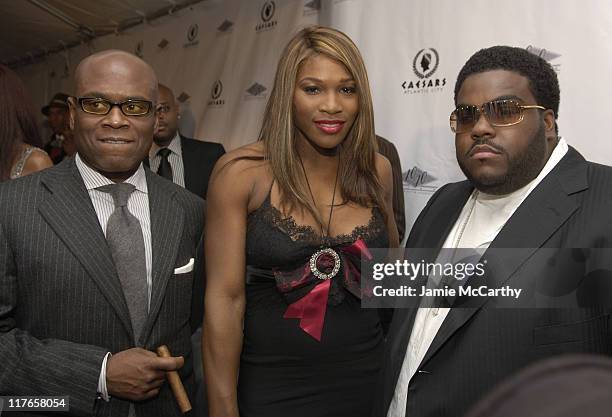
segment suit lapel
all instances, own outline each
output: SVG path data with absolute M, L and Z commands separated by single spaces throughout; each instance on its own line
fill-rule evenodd
M 513 250 L 503 252 L 503 257 L 493 256 L 491 261 L 485 252 L 484 258 L 491 262 L 487 268 L 486 280 L 488 288 L 498 288 L 511 278 L 518 268 L 560 228 L 579 207 L 575 200 L 569 195 L 588 189 L 587 168 L 584 158 L 571 147 L 567 154 L 530 194 L 514 213 L 491 244 L 490 249 L 509 248 Z M 469 299 L 459 308 L 452 308 L 439 330 L 422 362 L 426 363 L 445 342 L 462 326 L 489 300 L 487 296 Z M 496 273 L 490 273 L 492 269 Z
M 152 254 L 152 293 L 149 314 L 138 345 L 144 345 L 148 338 L 158 315 L 164 298 L 165 291 L 168 281 L 174 274 L 174 268 L 184 227 L 184 214 L 182 209 L 174 199 L 176 190 L 172 184 L 162 180 L 149 170 L 145 170 L 147 179 L 149 198 L 149 205 L 151 224 Z
M 95 211 L 75 162 L 71 159 L 52 170 L 45 171 L 41 180 L 50 193 L 40 206 L 39 211 L 44 219 L 79 261 L 117 314 L 129 334 L 133 334 L 129 313 L 120 282 L 105 238 L 101 228 Z

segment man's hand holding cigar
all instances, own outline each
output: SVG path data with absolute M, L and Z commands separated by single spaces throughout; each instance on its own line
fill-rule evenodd
M 156 353 L 139 348 L 133 348 L 114 354 L 107 362 L 106 382 L 109 395 L 133 401 L 142 401 L 157 396 L 160 388 L 166 379 L 166 372 L 179 370 L 184 364 L 184 357 L 159 357 Z

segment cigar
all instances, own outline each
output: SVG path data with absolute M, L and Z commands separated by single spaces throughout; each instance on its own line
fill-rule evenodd
M 184 414 L 192 410 L 192 407 L 184 387 L 180 379 L 180 377 L 176 371 L 167 371 L 166 376 L 172 391 L 179 407 L 182 413 Z M 166 345 L 162 345 L 157 348 L 158 356 L 163 357 L 171 357 L 171 353 Z

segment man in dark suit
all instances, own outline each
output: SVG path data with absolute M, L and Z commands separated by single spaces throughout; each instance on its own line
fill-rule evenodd
M 173 92 L 167 87 L 159 84 L 159 104 L 157 112 L 158 125 L 154 135 L 154 143 L 149 153 L 149 162 L 152 170 L 201 197 L 205 199 L 210 175 L 215 163 L 226 152 L 221 144 L 186 138 L 178 133 L 179 111 L 180 107 L 174 96 Z
M 396 309 L 390 331 L 379 398 L 375 411 L 376 416 L 405 417 L 461 416 L 495 383 L 532 362 L 554 355 L 571 352 L 612 353 L 612 324 L 609 307 L 593 305 L 585 298 L 580 308 L 551 308 L 577 298 L 582 288 L 602 277 L 609 282 L 612 265 L 609 249 L 612 245 L 612 198 L 612 168 L 589 162 L 557 135 L 556 117 L 559 104 L 559 87 L 555 72 L 546 61 L 520 48 L 492 47 L 478 52 L 469 59 L 459 74 L 455 88 L 456 110 L 451 113 L 451 127 L 454 132 L 457 159 L 468 180 L 446 185 L 436 192 L 419 216 L 408 237 L 406 254 L 425 253 L 425 261 L 436 261 L 443 255 L 439 248 L 475 248 L 490 262 L 484 266 L 484 284 L 489 290 L 507 286 L 526 290 L 521 308 L 499 308 L 513 305 L 504 295 L 488 296 L 439 297 L 434 305 L 421 303 L 421 308 Z M 460 285 L 469 286 L 481 278 L 472 277 Z M 569 301 L 558 296 L 569 293 Z M 422 248 L 435 248 L 429 254 Z
M 70 122 L 74 132 L 77 155 L 48 170 L 0 185 L 0 365 L 0 395 L 69 396 L 69 415 L 124 416 L 181 416 L 165 377 L 166 371 L 178 370 L 189 394 L 192 390 L 190 307 L 196 249 L 202 235 L 204 202 L 196 196 L 144 168 L 141 163 L 150 148 L 156 121 L 157 80 L 151 66 L 127 52 L 110 50 L 94 54 L 84 59 L 75 70 L 76 97 L 70 98 Z M 157 347 L 165 344 L 176 357 L 161 358 L 154 353 Z

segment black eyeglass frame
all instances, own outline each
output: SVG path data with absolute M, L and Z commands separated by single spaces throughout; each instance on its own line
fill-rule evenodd
M 483 114 L 489 124 L 494 127 L 506 127 L 515 125 L 521 123 L 524 119 L 524 109 L 533 109 L 546 110 L 545 107 L 538 105 L 522 105 L 519 101 L 511 99 L 504 99 L 502 100 L 494 100 L 484 103 L 480 106 L 470 105 L 459 106 L 451 112 L 449 123 L 450 123 L 450 127 L 453 133 L 464 133 L 469 131 L 478 121 Z M 509 102 L 515 104 L 519 109 L 518 120 L 510 123 L 495 123 L 490 120 L 487 114 L 484 110 L 485 106 L 495 103 L 499 103 L 500 102 Z M 457 111 L 461 107 L 468 107 L 476 109 L 476 113 L 472 127 L 464 130 L 458 131 L 457 128 Z
M 113 107 L 117 106 L 126 117 L 142 117 L 150 115 L 153 108 L 154 108 L 154 104 L 152 101 L 141 99 L 130 99 L 118 102 L 113 101 L 106 99 L 98 97 L 77 97 L 76 100 L 80 107 L 82 111 L 86 113 L 95 115 L 104 116 L 109 114 Z M 93 100 L 96 102 L 98 102 L 110 104 L 110 106 L 105 113 L 99 113 L 86 110 L 83 104 L 86 100 Z M 143 103 L 147 105 L 147 112 L 140 114 L 129 114 L 124 110 L 123 106 L 129 104 L 143 104 Z

